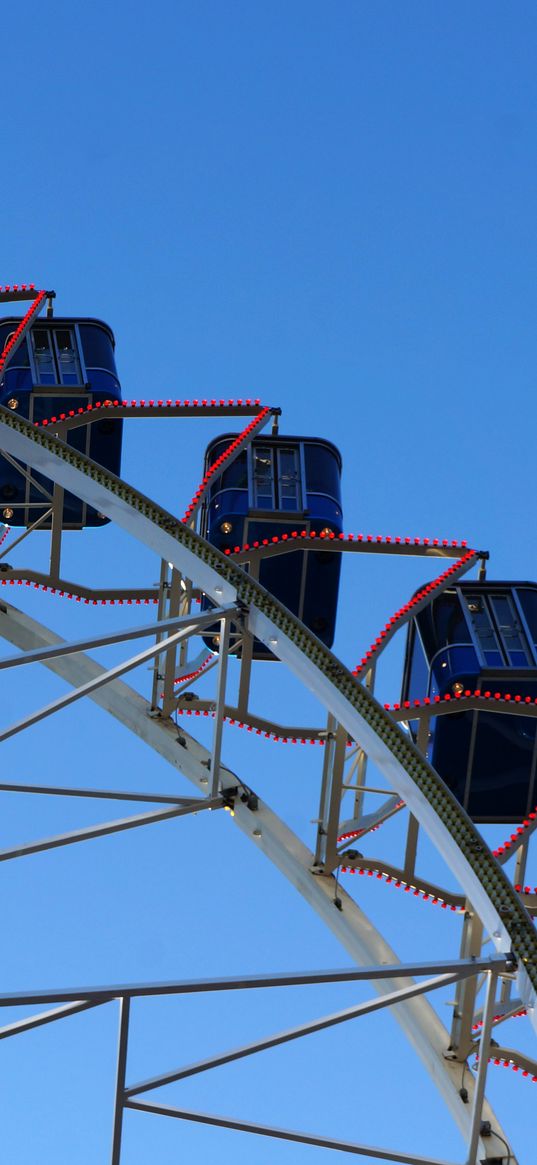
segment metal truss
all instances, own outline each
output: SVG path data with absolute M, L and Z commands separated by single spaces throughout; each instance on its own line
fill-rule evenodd
M 254 598 L 245 601 L 235 568 L 216 567 L 199 553 L 196 541 L 177 542 L 172 519 L 139 495 L 114 492 L 105 472 L 77 455 L 64 456 L 55 437 L 28 436 L 23 426 L 9 427 L 0 415 L 1 438 L 9 453 L 58 483 L 54 495 L 57 515 L 63 488 L 72 490 L 155 551 L 161 563 L 159 589 L 107 592 L 112 598 L 157 597 L 156 620 L 127 630 L 68 643 L 7 603 L 0 606 L 0 633 L 20 651 L 0 661 L 0 670 L 37 662 L 68 682 L 73 690 L 0 732 L 5 740 L 85 696 L 119 720 L 196 786 L 197 798 L 9 782 L 0 783 L 0 791 L 155 803 L 160 808 L 0 852 L 0 861 L 207 809 L 231 808 L 236 826 L 284 873 L 363 969 L 169 984 L 129 984 L 40 991 L 0 997 L 0 1006 L 43 1004 L 48 1010 L 0 1028 L 0 1039 L 118 1000 L 120 1017 L 112 1165 L 119 1164 L 124 1110 L 131 1109 L 411 1165 L 448 1165 L 437 1159 L 153 1103 L 144 1097 L 155 1088 L 390 1007 L 436 1083 L 468 1144 L 464 1165 L 504 1160 L 505 1135 L 484 1094 L 493 1025 L 533 1000 L 529 962 L 511 956 L 511 935 L 480 836 L 452 808 L 452 831 L 434 784 L 426 797 L 411 766 L 425 766 L 427 715 L 419 713 L 418 750 L 411 746 L 390 717 L 373 707 L 378 727 L 346 695 L 340 678 L 341 664 L 326 652 L 319 666 L 274 605 L 265 608 L 255 593 L 255 562 L 249 580 Z M 131 998 L 349 981 L 371 980 L 378 997 L 192 1064 L 168 1069 L 152 1080 L 127 1082 Z M 236 776 L 222 761 L 225 718 L 237 719 L 260 732 L 323 743 L 319 776 L 320 802 L 315 850 L 311 853 L 256 793 L 251 779 Z M 460 909 L 463 922 L 459 956 L 441 963 L 400 965 L 389 945 L 338 880 L 341 865 L 378 874 Z M 253 637 L 259 638 L 314 692 L 327 712 L 320 726 L 279 725 L 250 711 Z M 214 697 L 196 700 L 182 687 L 176 695 L 174 679 L 196 684 L 200 655 L 189 661 L 189 640 L 219 622 L 218 652 L 206 669 L 215 673 Z M 354 847 L 371 838 L 392 815 L 409 812 L 402 860 L 356 854 Z M 418 868 L 420 829 L 426 830 L 453 873 L 457 886 L 437 887 Z M 85 652 L 140 637 L 155 641 L 113 668 L 105 668 Z M 8 579 L 23 578 L 56 589 L 61 576 L 61 531 L 52 519 L 50 575 L 6 570 Z M 176 712 L 209 711 L 214 721 L 210 749 L 174 722 Z M 229 623 L 239 628 L 242 651 L 238 703 L 227 701 L 229 653 Z M 425 994 L 450 984 L 456 989 L 451 1034 L 446 1032 Z M 125 684 L 121 676 L 149 661 L 154 663 L 151 698 L 146 699 Z M 460 1067 L 479 1046 L 478 1071 L 467 1070 L 466 1100 L 461 1097 Z M 191 601 L 202 590 L 210 596 L 217 609 L 192 616 Z M 529 835 L 516 850 L 517 880 L 523 880 Z M 371 760 L 389 787 L 367 784 Z M 467 839 L 483 851 L 482 869 L 469 856 Z M 387 742 L 388 721 L 401 739 L 400 752 Z M 483 936 L 492 935 L 497 954 L 483 955 Z M 366 684 L 372 690 L 375 668 L 371 668 Z M 483 1134 L 483 1121 L 491 1124 L 493 1135 Z M 82 587 L 69 583 L 70 593 L 82 593 Z M 388 553 L 415 553 L 406 546 Z M 381 798 L 371 810 L 370 797 Z
M 179 797 L 170 805 L 163 795 L 107 792 L 109 798 L 163 801 L 167 809 L 126 819 L 136 825 L 205 808 L 233 807 L 234 821 L 277 865 L 316 910 L 354 958 L 371 969 L 326 973 L 254 977 L 253 985 L 340 981 L 370 978 L 381 993 L 380 1006 L 397 1004 L 395 1014 L 428 1069 L 437 1077 L 445 1099 L 467 1138 L 472 1136 L 471 1106 L 476 1094 L 476 1080 L 469 1070 L 466 1076 L 470 1104 L 460 1104 L 460 1060 L 446 1057 L 450 1040 L 419 984 L 408 984 L 409 976 L 451 976 L 456 989 L 476 983 L 476 976 L 486 976 L 493 965 L 495 979 L 514 979 L 514 965 L 502 955 L 492 965 L 489 958 L 480 955 L 427 966 L 421 963 L 401 969 L 392 950 L 355 903 L 331 875 L 312 876 L 316 860 L 252 790 L 227 769 L 221 770 L 222 793 L 216 801 L 207 797 L 211 754 L 181 728 L 181 745 L 177 744 L 177 730 L 171 720 L 151 715 L 148 704 L 119 678 L 110 677 L 106 683 L 94 683 L 88 697 L 111 713 L 192 780 L 205 795 L 179 807 Z M 141 984 L 99 988 L 72 988 L 49 992 L 38 991 L 0 997 L 4 1005 L 44 1004 L 48 1008 L 35 1019 L 41 1025 L 113 999 L 122 1000 L 118 1077 L 121 1081 L 116 1101 L 113 1162 L 118 1161 L 121 1124 L 118 1109 L 138 1107 L 153 1112 L 144 1099 L 135 1100 L 127 1095 L 126 1058 L 129 1017 L 129 999 L 136 995 L 187 993 L 188 985 Z M 76 685 L 103 677 L 105 669 L 84 653 L 65 650 L 58 637 L 10 606 L 0 613 L 0 634 L 26 652 L 42 651 L 43 666 Z M 101 796 L 104 790 L 75 789 L 65 786 L 31 786 L 5 782 L 0 788 L 9 791 L 34 792 L 40 795 Z M 130 825 L 112 822 L 93 830 L 78 830 L 78 835 L 36 843 L 32 851 L 87 838 Z M 336 1139 L 308 1139 L 308 1134 L 246 1125 L 244 1130 L 278 1137 L 287 1132 L 290 1140 L 303 1137 L 303 1142 L 339 1149 Z M 196 984 L 196 990 L 229 989 L 249 989 L 248 976 L 231 981 L 216 980 Z M 502 1138 L 503 1130 L 486 1102 L 479 1101 L 480 1120 L 488 1120 Z M 501 1152 L 501 1143 L 494 1137 L 482 1141 L 483 1160 Z M 28 1029 L 31 1018 L 9 1027 L 13 1034 Z M 373 1153 L 371 1146 L 358 1146 L 345 1151 Z M 207 1123 L 228 1120 L 207 1114 Z M 237 1122 L 227 1121 L 227 1127 L 239 1127 Z M 53 1004 L 65 1005 L 59 1012 Z
M 262 1052 L 405 1002 L 440 988 L 470 980 L 480 972 L 488 982 L 480 1045 L 485 1047 L 490 1036 L 497 978 L 500 973 L 510 969 L 509 960 L 499 956 L 488 958 L 405 965 L 367 967 L 360 969 L 277 974 L 178 982 L 111 985 L 102 987 L 37 990 L 0 996 L 0 1006 L 46 1005 L 48 1009 L 0 1028 L 0 1038 L 6 1038 L 114 1001 L 119 1002 L 119 1035 L 111 1165 L 120 1165 L 123 1120 L 125 1108 L 252 1133 L 257 1135 L 413 1165 L 450 1165 L 447 1161 L 329 1137 L 159 1104 L 147 1100 L 147 1094 L 161 1087 Z M 127 1084 L 127 1060 L 131 999 L 213 992 L 241 991 L 326 983 L 356 982 L 361 980 L 378 982 L 382 993 L 369 1000 L 220 1053 L 190 1064 L 175 1067 L 149 1079 Z M 466 1165 L 473 1165 L 479 1141 L 487 1060 L 485 1055 L 480 1061 L 472 1107 Z M 383 992 L 382 984 L 395 978 L 405 985 Z M 416 974 L 423 978 L 419 983 L 413 981 Z

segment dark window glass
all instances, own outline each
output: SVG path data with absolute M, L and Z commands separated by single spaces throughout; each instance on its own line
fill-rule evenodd
M 253 504 L 256 509 L 273 509 L 275 505 L 274 492 L 274 482 L 273 449 L 268 446 L 254 446 L 253 451 Z
M 489 599 L 500 635 L 502 645 L 512 666 L 521 667 L 529 666 L 532 662 L 527 642 L 524 634 L 511 596 L 507 595 L 491 595 Z
M 31 331 L 38 384 L 59 384 L 58 375 L 55 363 L 51 340 L 50 332 L 46 329 L 39 328 Z
M 517 590 L 518 597 L 521 603 L 524 614 L 534 646 L 537 645 L 537 589 L 522 588 Z
M 296 511 L 301 509 L 301 497 L 299 463 L 299 451 L 297 446 L 278 448 L 278 491 L 277 508 L 287 511 Z
M 74 349 L 73 337 L 72 332 L 68 329 L 61 330 L 57 330 L 55 333 L 57 345 L 60 352 L 72 353 Z
M 336 500 L 340 502 L 340 470 L 338 460 L 335 452 L 323 445 L 304 442 L 306 477 L 306 489 L 308 493 L 322 493 L 327 494 Z
M 85 324 L 79 324 L 79 331 L 83 357 L 86 368 L 103 368 L 109 371 L 115 376 L 117 375 L 113 346 L 110 336 L 104 329 L 97 325 Z
M 494 629 L 486 601 L 482 595 L 465 593 L 465 601 L 476 640 L 481 651 L 486 665 L 492 667 L 503 665 L 503 658 L 497 636 Z
M 35 330 L 33 334 L 34 336 L 34 346 L 36 354 L 41 355 L 46 353 L 50 353 L 50 337 L 48 331 L 44 330 Z
M 55 344 L 55 353 L 59 379 L 59 383 L 65 385 L 74 385 L 82 383 L 81 372 L 74 329 L 55 329 L 52 333 Z

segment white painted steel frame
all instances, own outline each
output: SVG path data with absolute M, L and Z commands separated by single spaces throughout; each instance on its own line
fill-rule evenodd
M 500 950 L 509 949 L 509 936 L 476 872 L 430 804 L 397 757 L 350 701 L 272 619 L 254 604 L 250 605 L 249 630 L 270 647 L 315 694 L 375 762 L 424 827 L 473 902 Z M 6 424 L 0 414 L 1 443 L 14 455 L 88 502 L 182 572 L 220 603 L 233 603 L 238 598 L 235 586 L 188 547 L 112 488 L 114 480 L 100 468 L 86 461 L 86 473 L 79 467 L 84 458 L 58 457 L 50 439 L 43 440 L 18 418 L 15 426 L 11 416 Z M 438 1072 L 443 1058 L 438 1047 L 432 1058 L 434 1022 L 422 1023 L 422 1016 L 419 1023 L 419 1040 L 413 1039 L 436 1081 L 443 1077 L 442 1091 L 460 1122 L 461 1104 L 454 1104 L 453 1088 L 446 1088 L 446 1070 Z M 325 894 L 331 879 L 319 879 L 321 895 L 311 894 L 312 877 L 309 869 L 293 869 L 292 879 L 311 902 L 314 897 L 319 914 L 327 918 L 331 914 Z M 272 846 L 262 845 L 265 850 L 289 875 L 295 863 L 289 860 L 288 847 L 279 835 L 285 825 L 273 819 Z M 534 993 L 522 967 L 518 980 L 522 998 L 533 1007 Z M 360 948 L 362 935 L 347 934 L 347 949 Z
M 336 883 L 334 877 L 312 876 L 314 856 L 280 818 L 259 798 L 257 811 L 251 810 L 237 797 L 233 821 L 267 857 L 299 892 L 341 943 L 351 957 L 360 965 L 392 968 L 389 977 L 373 981 L 376 990 L 397 990 L 405 985 L 405 980 L 397 976 L 397 955 L 360 907 L 342 887 L 338 887 L 339 908 L 335 901 Z M 113 680 L 105 686 L 93 689 L 89 697 L 135 734 L 205 793 L 209 781 L 207 764 L 211 754 L 181 727 L 185 746 L 178 745 L 176 728 L 172 721 L 148 716 L 148 703 L 121 680 Z M 460 1065 L 444 1059 L 450 1037 L 429 1001 L 421 996 L 399 1003 L 394 1014 L 438 1089 L 463 1135 L 469 1137 L 471 1126 L 469 1107 L 460 1101 Z M 0 635 L 24 650 L 61 642 L 60 637 L 14 607 L 0 607 Z M 47 659 L 43 665 L 69 683 L 79 684 L 105 670 L 95 661 L 80 653 Z M 482 1114 L 503 1137 L 505 1132 L 485 1098 Z M 237 776 L 224 768 L 221 772 L 223 787 L 237 787 Z M 466 1081 L 470 1099 L 473 1095 L 473 1076 L 468 1072 Z M 480 1147 L 485 1157 L 492 1149 L 484 1141 Z

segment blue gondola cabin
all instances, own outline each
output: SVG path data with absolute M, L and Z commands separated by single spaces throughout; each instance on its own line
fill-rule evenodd
M 115 338 L 107 324 L 95 319 L 48 317 L 36 321 L 7 364 L 0 386 L 0 405 L 18 412 L 33 423 L 108 401 L 121 401 L 121 391 L 114 358 Z M 51 507 L 53 483 L 38 473 L 13 463 L 0 453 L 0 516 L 12 525 L 30 526 Z M 67 431 L 67 442 L 115 474 L 120 472 L 122 420 L 109 418 L 104 412 L 98 419 Z M 107 520 L 90 506 L 66 491 L 63 508 L 63 527 L 73 529 L 102 524 Z M 0 352 L 4 348 L 20 322 L 20 318 L 5 318 L 0 321 Z M 49 517 L 40 528 L 51 527 Z
M 412 620 L 408 634 L 402 699 L 407 700 L 459 695 L 466 690 L 537 697 L 537 584 L 483 581 L 462 583 L 442 593 Z M 432 718 L 428 758 L 470 816 L 477 822 L 519 822 L 536 804 L 537 721 L 528 715 L 492 711 L 485 703 L 482 709 L 462 711 Z
M 338 535 L 342 529 L 341 490 L 341 456 L 330 442 L 321 439 L 280 435 L 256 438 L 212 484 L 202 515 L 202 534 L 221 551 L 298 530 Z M 297 616 L 329 647 L 334 640 L 341 557 L 337 551 L 316 549 L 296 550 L 260 561 L 259 582 Z M 227 434 L 214 440 L 205 453 L 205 473 L 235 438 L 235 434 Z M 269 659 L 274 657 L 264 645 L 255 641 L 254 658 Z M 214 649 L 216 640 L 209 635 L 204 641 Z

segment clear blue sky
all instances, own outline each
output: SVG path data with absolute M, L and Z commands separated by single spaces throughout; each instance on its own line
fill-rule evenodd
M 284 430 L 329 436 L 343 451 L 346 530 L 463 538 L 492 552 L 491 577 L 537 578 L 532 516 L 535 416 L 537 14 L 533 3 L 319 0 L 261 3 L 165 0 L 157 6 L 98 0 L 86 6 L 31 1 L 3 12 L 2 283 L 28 281 L 58 290 L 58 313 L 102 317 L 115 329 L 119 372 L 127 397 L 257 396 L 284 409 Z M 214 814 L 3 866 L 4 987 L 213 974 L 342 964 L 347 958 L 307 908 L 220 815 Z M 333 1036 L 182 1087 L 184 1103 L 363 1140 L 405 1143 L 417 1152 L 462 1153 L 431 1086 L 414 1060 L 396 1074 L 388 1054 L 405 1046 L 394 1022 Z M 110 1007 L 1 1045 L 3 1154 L 12 1165 L 105 1162 L 109 1143 L 116 1018 Z M 136 1007 L 130 1073 L 135 1078 L 356 999 L 354 990 L 279 999 L 254 998 Z M 4 747 L 12 779 L 177 789 L 175 776 L 99 713 L 77 709 Z M 205 442 L 219 430 L 214 422 L 174 423 L 132 422 L 125 435 L 124 477 L 180 514 L 199 479 Z M 127 1114 L 123 1165 L 217 1158 L 221 1163 L 323 1162 L 328 1154 Z M 336 651 L 352 666 L 393 611 L 425 577 L 422 566 L 346 561 Z M 316 807 L 312 757 L 251 748 L 229 734 L 224 754 L 311 845 Z M 66 571 L 95 585 L 156 579 L 150 559 L 109 529 L 66 537 Z M 366 903 L 404 958 L 429 940 L 432 958 L 452 948 L 454 921 L 376 887 Z M 66 803 L 37 806 L 7 797 L 2 844 L 100 819 L 97 810 Z M 532 1146 L 534 1085 L 497 1071 L 489 1089 L 525 1165 Z M 65 634 L 112 624 L 110 613 L 65 610 L 58 600 L 28 596 L 27 610 Z M 36 707 L 63 687 L 32 668 L 24 690 L 4 683 L 3 722 L 21 714 L 21 696 Z M 385 699 L 397 699 L 399 658 L 395 652 L 383 678 Z M 289 686 L 285 696 L 310 715 L 308 700 Z M 265 671 L 258 684 L 269 707 L 274 683 Z

